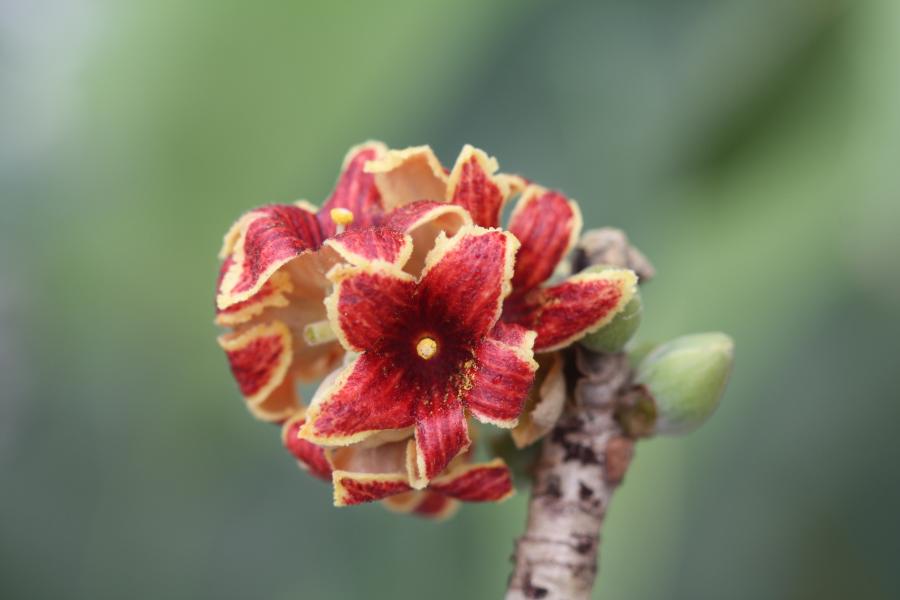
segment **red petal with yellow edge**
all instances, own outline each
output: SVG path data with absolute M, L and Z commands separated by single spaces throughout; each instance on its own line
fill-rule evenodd
M 472 224 L 471 218 L 466 210 L 457 205 L 427 200 L 422 200 L 397 208 L 389 213 L 383 222 L 384 226 L 408 233 L 412 236 L 414 252 L 404 268 L 409 273 L 418 274 L 422 271 L 427 254 L 434 246 L 440 231 L 452 236 L 463 226 Z
M 468 426 L 462 404 L 454 389 L 422 389 L 419 393 L 428 394 L 425 398 L 420 398 L 416 405 L 415 450 L 414 473 L 409 473 L 412 486 L 419 489 L 443 471 L 454 458 L 469 447 Z
M 455 221 L 456 228 L 463 225 L 471 224 L 471 219 L 468 213 L 462 207 L 442 202 L 427 200 L 420 200 L 395 209 L 388 213 L 383 221 L 382 226 L 405 232 L 410 232 L 421 226 L 439 219 L 443 219 Z
M 379 474 L 357 473 L 342 471 L 334 471 L 332 478 L 334 489 L 334 505 L 339 507 L 360 504 L 379 500 L 411 490 L 404 474 Z
M 290 330 L 286 325 L 278 321 L 255 326 L 239 333 L 226 334 L 219 337 L 218 342 L 225 352 L 235 379 L 247 402 L 253 405 L 262 402 L 285 380 L 292 358 L 292 348 Z
M 294 205 L 268 205 L 252 211 L 253 218 L 248 220 L 246 227 L 235 244 L 230 268 L 224 275 L 217 300 L 217 305 L 221 310 L 250 298 L 257 293 L 277 270 L 291 259 L 319 248 L 323 239 L 315 214 L 303 207 Z
M 498 342 L 513 346 L 531 347 L 533 343 L 534 334 L 524 327 L 513 323 L 507 323 L 502 321 L 498 321 L 490 333 L 488 337 Z
M 472 377 L 471 386 L 466 393 L 464 401 L 471 414 L 482 422 L 489 423 L 502 427 L 510 428 L 515 426 L 521 413 L 538 366 L 533 357 L 532 347 L 536 333 L 529 331 L 521 336 L 520 345 L 514 346 L 488 338 L 481 343 L 475 353 L 476 368 Z
M 487 334 L 498 320 L 505 297 L 509 294 L 515 254 L 519 243 L 510 233 L 494 229 L 484 229 L 480 227 L 464 227 L 452 238 L 439 236 L 434 249 L 429 253 L 419 285 L 419 306 L 424 313 L 432 316 L 439 315 L 444 323 L 451 324 L 457 333 L 456 338 L 477 341 Z
M 428 489 L 434 492 L 460 500 L 468 502 L 494 502 L 501 501 L 511 496 L 514 492 L 511 474 L 508 468 L 501 459 L 496 459 L 487 463 L 466 465 L 454 469 L 432 481 Z
M 332 468 L 325 456 L 324 449 L 298 437 L 298 432 L 305 422 L 305 418 L 302 411 L 298 411 L 294 416 L 285 422 L 282 428 L 282 442 L 285 447 L 297 460 L 300 466 L 314 476 L 325 481 L 332 481 Z
M 567 346 L 587 334 L 607 324 L 621 311 L 634 295 L 637 278 L 631 270 L 611 269 L 600 272 L 579 273 L 557 285 L 537 289 L 522 297 L 511 298 L 505 304 L 504 320 L 517 323 L 537 332 L 534 352 L 547 352 Z
M 367 265 L 377 261 L 402 267 L 410 257 L 413 249 L 412 239 L 402 232 L 383 227 L 350 230 L 325 241 L 325 246 L 337 252 L 343 260 L 356 265 Z
M 446 496 L 426 490 L 422 493 L 423 497 L 412 512 L 419 516 L 437 520 L 442 520 L 448 518 L 454 514 L 459 506 L 458 502 Z
M 413 301 L 417 285 L 411 276 L 396 269 L 369 267 L 337 266 L 328 275 L 335 284 L 332 293 L 324 300 L 331 325 L 342 344 L 347 348 L 358 351 L 379 350 L 386 346 L 401 343 L 408 322 L 413 316 Z
M 381 431 L 402 429 L 412 427 L 415 422 L 414 406 L 419 397 L 416 390 L 406 384 L 404 370 L 395 368 L 390 359 L 366 352 L 341 371 L 333 383 L 323 382 L 324 388 L 317 392 L 307 413 L 307 421 L 300 431 L 301 438 L 326 446 L 344 446 L 361 441 Z
M 498 168 L 496 160 L 488 156 L 482 151 L 466 145 L 461 152 L 449 177 L 448 188 L 448 200 L 466 209 L 471 215 L 475 224 L 485 227 L 498 227 L 502 208 L 510 192 L 506 179 L 493 177 Z
M 336 225 L 329 216 L 332 209 L 339 208 L 349 210 L 354 216 L 351 227 L 356 228 L 368 227 L 377 223 L 383 211 L 380 193 L 375 183 L 374 176 L 364 171 L 365 163 L 379 158 L 387 152 L 386 147 L 378 142 L 370 142 L 351 149 L 344 161 L 343 170 L 332 194 L 319 211 L 321 225 L 326 237 L 334 235 L 336 231 Z
M 550 278 L 557 266 L 573 247 L 580 233 L 582 222 L 581 214 L 576 204 L 561 194 L 533 185 L 528 187 L 518 202 L 510 218 L 508 228 L 520 242 L 521 246 L 517 255 L 513 286 L 516 293 L 529 291 Z
M 258 292 L 248 299 L 234 304 L 224 309 L 216 309 L 216 324 L 223 326 L 235 326 L 246 322 L 263 313 L 266 308 L 276 308 L 288 306 L 289 302 L 287 295 L 293 290 L 289 274 L 280 271 L 273 274 L 271 278 L 262 286 Z M 219 283 L 221 287 L 221 279 L 232 263 L 232 259 L 228 256 L 223 263 Z
M 399 150 L 392 150 L 380 159 L 368 163 L 365 168 L 367 172 L 374 175 L 377 186 L 381 193 L 384 206 L 388 210 L 421 200 L 444 201 L 446 196 L 447 176 L 444 169 L 430 147 L 420 146 Z

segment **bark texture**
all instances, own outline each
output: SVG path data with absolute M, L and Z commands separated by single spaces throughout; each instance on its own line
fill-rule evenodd
M 601 529 L 613 493 L 624 477 L 633 454 L 634 440 L 626 435 L 614 416 L 617 404 L 628 399 L 631 392 L 632 372 L 625 354 L 597 354 L 578 346 L 566 355 L 568 383 L 572 396 L 555 428 L 544 441 L 537 464 L 529 506 L 526 530 L 516 543 L 513 559 L 514 569 L 509 582 L 506 600 L 542 599 L 551 600 L 580 600 L 590 599 L 598 569 L 598 554 Z M 583 237 L 574 263 L 577 270 L 596 263 L 633 268 L 644 282 L 653 274 L 653 268 L 640 252 L 630 246 L 624 234 L 617 230 L 603 229 L 589 232 Z
M 619 393 L 626 389 L 632 376 L 624 355 L 602 355 L 579 349 L 575 352 L 579 375 L 574 392 L 574 401 L 567 406 L 556 427 L 544 443 L 536 469 L 529 509 L 526 532 L 517 541 L 514 558 L 515 564 L 506 599 L 578 600 L 590 598 L 596 576 L 600 530 L 613 493 L 627 470 L 633 451 L 633 440 L 625 435 L 613 416 Z

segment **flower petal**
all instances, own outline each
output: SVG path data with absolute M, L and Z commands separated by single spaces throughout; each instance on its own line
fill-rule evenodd
M 300 432 L 300 437 L 314 443 L 326 446 L 344 446 L 362 441 L 382 431 L 393 431 L 412 427 L 416 422 L 414 405 L 418 399 L 413 388 L 404 384 L 404 371 L 394 368 L 389 360 L 374 354 L 364 353 L 341 371 L 333 383 L 324 382 L 314 397 L 307 413 L 307 420 Z
M 289 305 L 288 295 L 293 289 L 290 277 L 286 272 L 280 271 L 273 274 L 269 280 L 265 282 L 258 292 L 248 299 L 234 304 L 224 309 L 216 309 L 215 323 L 222 326 L 235 326 L 247 322 L 263 313 L 268 308 L 285 307 Z M 221 291 L 221 279 L 231 266 L 233 260 L 229 256 L 222 264 L 219 281 L 219 288 Z
M 551 277 L 560 261 L 564 258 L 576 243 L 582 226 L 582 218 L 577 204 L 557 192 L 547 190 L 535 185 L 530 185 L 517 203 L 511 216 L 508 228 L 522 244 L 517 255 L 513 286 L 517 293 L 526 292 L 536 287 Z
M 408 233 L 412 236 L 414 251 L 410 260 L 406 263 L 405 270 L 413 274 L 419 274 L 423 268 L 426 255 L 433 248 L 440 231 L 452 236 L 463 226 L 472 224 L 471 217 L 465 209 L 456 205 L 428 200 L 420 200 L 392 210 L 383 221 L 383 226 Z
M 510 433 L 517 448 L 524 448 L 545 436 L 556 424 L 564 407 L 566 396 L 565 380 L 562 369 L 563 361 L 559 353 L 548 353 L 540 356 L 538 360 L 540 366 L 518 425 Z
M 515 253 L 519 245 L 510 232 L 471 226 L 462 228 L 455 236 L 448 238 L 443 234 L 438 237 L 434 248 L 427 256 L 424 270 L 419 283 L 420 305 L 427 313 L 442 316 L 445 322 L 476 340 L 486 335 L 496 323 L 502 309 L 504 298 L 510 293 Z
M 327 481 L 332 481 L 332 469 L 322 448 L 298 437 L 298 433 L 305 421 L 304 411 L 297 412 L 282 425 L 282 442 L 284 446 L 297 460 L 299 466 L 317 478 Z
M 510 470 L 506 465 L 503 460 L 498 458 L 486 463 L 465 465 L 452 469 L 431 482 L 428 489 L 434 492 L 460 500 L 468 502 L 498 502 L 509 498 L 514 492 Z
M 419 390 L 430 397 L 420 398 L 416 404 L 415 448 L 411 455 L 409 479 L 412 486 L 417 489 L 422 489 L 432 479 L 442 472 L 456 456 L 468 449 L 470 442 L 467 423 L 463 406 L 455 390 L 449 389 Z
M 448 518 L 454 514 L 459 508 L 459 503 L 451 498 L 429 490 L 425 490 L 419 493 L 423 496 L 416 506 L 412 511 L 416 515 L 436 520 L 443 520 Z
M 291 416 L 301 405 L 293 379 L 288 377 L 271 393 L 257 404 L 248 404 L 247 408 L 253 417 L 262 421 L 274 423 L 280 423 Z
M 445 200 L 447 183 L 447 174 L 429 146 L 420 146 L 405 149 L 388 151 L 382 158 L 368 162 L 365 171 L 374 175 L 376 184 L 382 195 L 382 200 L 386 211 L 419 200 L 441 201 Z
M 220 345 L 226 353 L 232 372 L 245 399 L 251 409 L 260 408 L 253 413 L 267 420 L 279 420 L 296 410 L 297 401 L 293 386 L 283 386 L 289 382 L 286 378 L 292 359 L 292 342 L 289 328 L 281 322 L 276 321 L 254 326 L 242 332 L 222 335 L 218 339 Z M 269 403 L 270 395 L 274 400 Z
M 533 356 L 532 348 L 536 334 L 523 328 L 523 332 L 516 334 L 505 333 L 504 338 L 510 340 L 517 339 L 518 345 L 510 345 L 501 341 L 489 338 L 484 340 L 477 348 L 475 356 L 476 368 L 471 379 L 471 385 L 464 396 L 464 402 L 469 411 L 480 421 L 507 428 L 514 427 L 517 423 L 532 384 L 538 365 Z
M 353 505 L 380 500 L 394 495 L 409 491 L 411 489 L 404 474 L 368 473 L 360 473 L 341 471 L 333 471 L 332 479 L 334 488 L 334 505 L 338 507 Z
M 522 325 L 539 333 L 534 348 L 534 352 L 547 352 L 564 347 L 607 324 L 621 311 L 634 295 L 637 277 L 633 271 L 622 269 L 610 269 L 600 272 L 581 272 L 556 285 L 535 290 L 521 298 L 511 298 L 505 305 L 504 320 Z
M 352 227 L 361 228 L 372 226 L 377 222 L 383 212 L 381 195 L 375 183 L 374 176 L 364 170 L 366 163 L 386 155 L 387 149 L 381 142 L 368 142 L 351 149 L 345 157 L 342 170 L 334 190 L 319 212 L 319 218 L 326 237 L 334 235 L 336 231 L 336 225 L 329 216 L 332 209 L 341 208 L 349 210 L 354 216 Z
M 480 150 L 466 144 L 461 152 L 449 177 L 447 195 L 448 201 L 463 207 L 470 213 L 474 222 L 482 227 L 495 227 L 499 225 L 501 211 L 504 203 L 510 194 L 508 179 L 493 177 L 498 168 L 497 161 Z
M 253 210 L 250 217 L 242 218 L 243 228 L 233 247 L 232 263 L 223 277 L 217 299 L 217 308 L 224 309 L 253 297 L 280 267 L 296 257 L 318 249 L 323 239 L 315 214 L 303 206 L 293 205 L 269 205 Z
M 333 268 L 329 273 L 329 277 L 334 283 L 334 290 L 324 301 L 332 327 L 345 348 L 356 351 L 377 350 L 403 332 L 405 323 L 413 313 L 413 300 L 416 290 L 416 283 L 412 276 L 397 269 L 369 266 L 363 267 L 345 265 Z
M 411 237 L 402 232 L 382 227 L 370 227 L 345 232 L 325 241 L 324 245 L 333 250 L 346 262 L 357 265 L 369 265 L 373 263 L 383 263 L 401 267 L 406 263 L 413 251 L 413 242 Z

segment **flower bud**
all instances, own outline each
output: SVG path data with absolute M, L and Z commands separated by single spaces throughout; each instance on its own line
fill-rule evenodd
M 653 406 L 655 417 L 653 432 L 659 434 L 674 434 L 685 433 L 698 427 L 714 412 L 723 393 L 732 368 L 734 344 L 730 337 L 722 333 L 715 332 L 682 336 L 659 346 L 643 359 L 637 369 L 635 382 L 642 386 Z
M 620 313 L 616 315 L 610 323 L 594 332 L 588 334 L 579 342 L 589 350 L 595 352 L 614 353 L 622 351 L 639 327 L 642 316 L 642 303 L 640 294 L 636 293 Z

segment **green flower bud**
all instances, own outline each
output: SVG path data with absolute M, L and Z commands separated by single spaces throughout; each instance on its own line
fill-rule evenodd
M 637 330 L 640 324 L 642 316 L 642 300 L 637 292 L 620 313 L 616 315 L 610 323 L 594 332 L 588 334 L 579 342 L 589 350 L 596 352 L 614 353 L 622 351 L 625 346 Z
M 642 316 L 642 303 L 639 293 L 635 293 L 633 298 L 611 322 L 596 331 L 588 334 L 580 340 L 581 344 L 589 350 L 596 352 L 614 353 L 622 351 L 625 346 L 637 330 L 640 324 Z M 606 265 L 595 265 L 585 269 L 585 272 L 600 272 L 614 267 Z
M 698 427 L 714 412 L 723 393 L 732 368 L 734 347 L 733 340 L 725 334 L 716 332 L 682 336 L 659 346 L 643 359 L 637 369 L 635 381 L 643 386 L 653 404 L 655 415 L 654 433 L 673 434 L 685 433 Z

